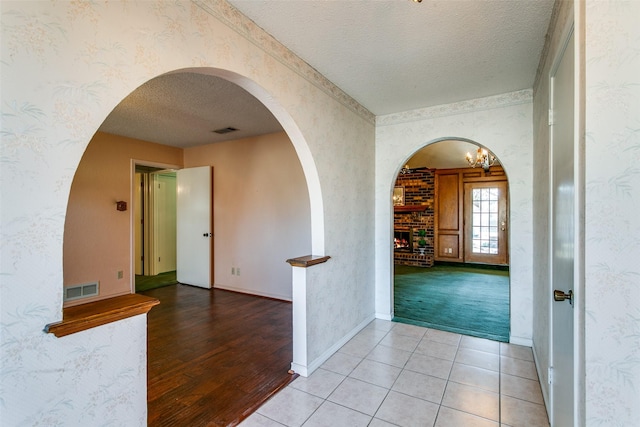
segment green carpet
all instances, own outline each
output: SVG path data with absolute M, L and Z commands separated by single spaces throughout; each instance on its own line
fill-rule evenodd
M 136 292 L 139 292 L 157 288 L 176 284 L 178 283 L 176 277 L 176 271 L 170 271 L 153 276 L 149 276 L 135 275 L 135 288 Z
M 428 268 L 395 265 L 394 306 L 395 314 L 394 321 L 411 324 L 505 342 L 509 340 L 509 272 L 503 270 L 462 266 L 438 265 Z

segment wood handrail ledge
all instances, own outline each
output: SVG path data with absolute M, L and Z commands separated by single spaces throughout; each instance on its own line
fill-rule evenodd
M 53 323 L 46 325 L 44 331 L 53 334 L 57 337 L 61 337 L 120 320 L 142 314 L 148 313 L 153 306 L 157 305 L 161 302 L 154 298 L 136 294 L 128 294 L 63 309 L 63 320 L 59 322 Z
M 328 256 L 310 255 L 303 256 L 289 259 L 286 262 L 290 264 L 291 266 L 296 267 L 301 267 L 306 268 L 315 265 L 319 264 L 324 263 L 332 257 Z

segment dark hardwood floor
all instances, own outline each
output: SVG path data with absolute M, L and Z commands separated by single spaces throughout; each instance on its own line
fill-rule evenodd
M 162 302 L 148 313 L 148 426 L 232 426 L 238 424 L 274 393 L 294 379 L 288 372 L 292 358 L 292 310 L 291 303 L 216 289 L 209 290 L 183 285 L 173 285 L 147 291 L 141 293 L 158 299 Z

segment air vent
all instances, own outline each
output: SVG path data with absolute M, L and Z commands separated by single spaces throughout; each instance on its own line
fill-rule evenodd
M 211 131 L 218 134 L 225 134 L 237 131 L 238 129 L 231 127 L 227 127 L 225 128 L 218 129 L 216 130 Z
M 88 283 L 69 287 L 65 288 L 65 295 L 64 300 L 67 301 L 76 300 L 99 295 L 99 282 L 91 282 L 93 283 Z

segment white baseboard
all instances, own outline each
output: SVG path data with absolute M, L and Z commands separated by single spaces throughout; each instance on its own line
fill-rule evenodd
M 549 384 L 545 384 L 540 374 L 543 368 L 539 364 L 539 359 L 537 355 L 536 348 L 532 345 L 533 358 L 534 356 L 534 362 L 543 397 L 543 399 L 549 420 L 551 415 L 550 412 L 551 405 L 549 393 L 550 388 Z
M 292 298 L 286 296 L 253 290 L 218 284 L 214 284 L 214 288 L 217 289 L 226 290 L 241 293 L 265 297 L 285 301 L 292 302 Z
M 372 321 L 376 318 L 373 315 L 362 322 L 350 331 L 332 346 L 310 363 L 306 367 L 292 363 L 291 367 L 293 371 L 304 377 L 309 376 L 345 344 L 352 338 Z
M 393 319 L 393 315 L 386 313 L 388 314 L 380 313 L 376 313 L 375 316 L 376 319 L 378 319 L 390 321 Z
M 509 343 L 528 347 L 532 347 L 533 346 L 533 342 L 531 338 L 527 338 L 511 336 L 510 337 Z

